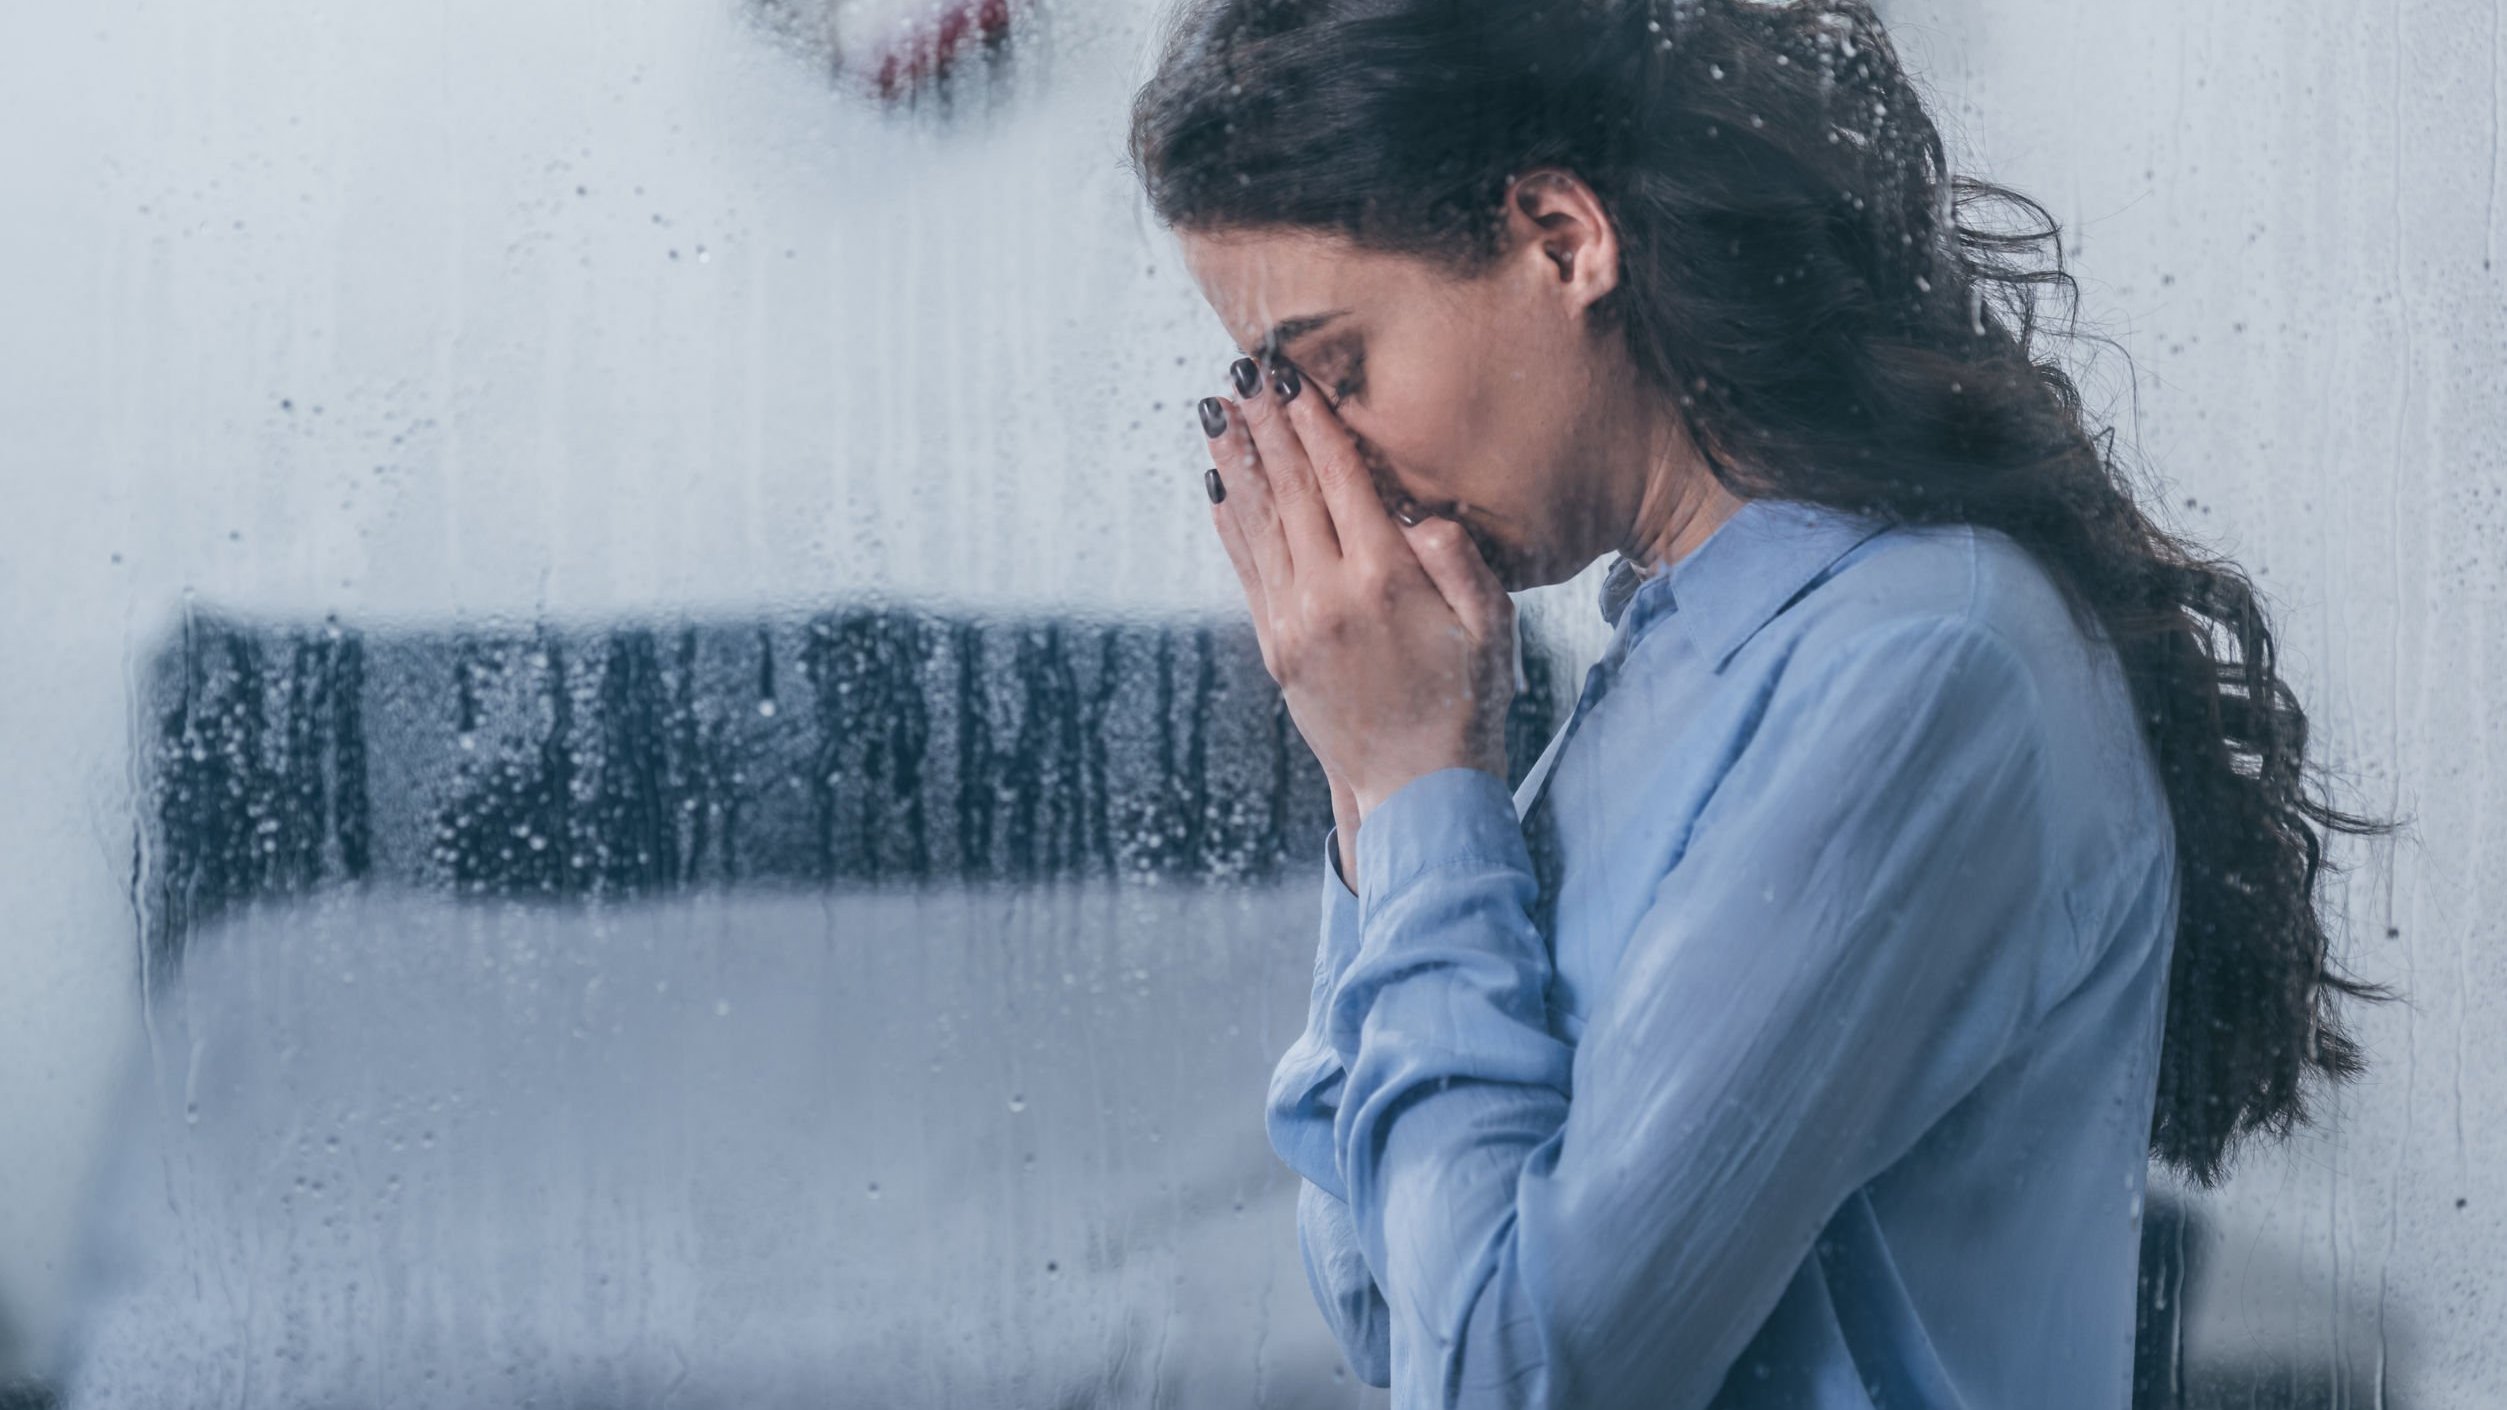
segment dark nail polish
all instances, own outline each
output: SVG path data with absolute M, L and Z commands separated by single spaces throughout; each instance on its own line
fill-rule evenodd
M 1224 404 L 1218 397 L 1203 398 L 1198 405 L 1199 416 L 1207 438 L 1218 439 L 1226 433 L 1228 423 Z
M 1240 396 L 1252 396 L 1260 385 L 1260 369 L 1251 357 L 1242 357 L 1231 365 L 1231 376 Z
M 1282 365 L 1274 375 L 1273 389 L 1282 402 L 1293 400 L 1302 388 L 1302 380 L 1294 367 Z
M 1225 497 L 1225 488 L 1216 466 L 1205 470 L 1204 482 L 1206 492 L 1210 501 L 1214 504 L 1222 502 Z

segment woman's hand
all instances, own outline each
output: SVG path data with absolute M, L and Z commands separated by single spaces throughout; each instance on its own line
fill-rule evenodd
M 1387 512 L 1349 433 L 1319 395 L 1304 395 L 1297 370 L 1283 364 L 1240 403 L 1214 398 L 1203 405 L 1219 492 L 1211 511 L 1220 537 L 1244 587 L 1267 669 L 1282 688 L 1292 717 L 1336 787 L 1347 791 L 1360 819 L 1410 780 L 1457 765 L 1505 776 L 1504 716 L 1512 694 L 1513 605 L 1458 523 L 1432 518 L 1404 526 Z

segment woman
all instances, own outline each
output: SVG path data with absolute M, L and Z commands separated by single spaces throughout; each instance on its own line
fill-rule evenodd
M 2316 886 L 2325 835 L 2376 830 L 2311 793 L 2304 722 L 2247 579 L 2155 526 L 2036 336 L 2035 293 L 2066 281 L 2045 212 L 2002 189 L 1957 179 L 1876 18 L 1861 3 L 1611 0 L 1548 7 L 1435 0 L 1191 0 L 1135 106 L 1130 156 L 1209 302 L 1243 350 L 1232 395 L 1203 402 L 1213 517 L 1293 716 L 1330 776 L 1336 816 L 1310 1025 L 1276 1070 L 1269 1131 L 1303 1184 L 1300 1234 L 1314 1291 L 1359 1373 L 1405 1406 L 2123 1406 L 2128 1398 L 2139 1204 L 2151 1155 L 2208 1184 L 2243 1137 L 2301 1121 L 2309 1085 L 2359 1069 L 2335 1002 L 2374 991 L 2330 972 Z M 1509 590 L 1559 581 L 1615 551 L 1603 605 L 1615 632 L 1563 731 L 1510 798 L 1500 725 L 1512 682 Z M 1996 207 L 2032 218 L 2017 234 L 1980 223 Z

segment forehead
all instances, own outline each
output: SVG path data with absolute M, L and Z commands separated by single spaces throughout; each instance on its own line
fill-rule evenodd
M 1179 235 L 1184 260 L 1202 294 L 1236 343 L 1249 352 L 1261 346 L 1273 327 L 1290 320 L 1308 321 L 1335 311 L 1356 312 L 1381 299 L 1401 277 L 1398 260 L 1359 248 L 1338 237 L 1300 232 L 1184 232 Z

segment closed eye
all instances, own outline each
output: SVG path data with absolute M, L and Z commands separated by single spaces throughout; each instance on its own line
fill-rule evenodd
M 1363 354 L 1352 354 L 1346 358 L 1337 376 L 1332 380 L 1330 390 L 1336 404 L 1364 390 Z

